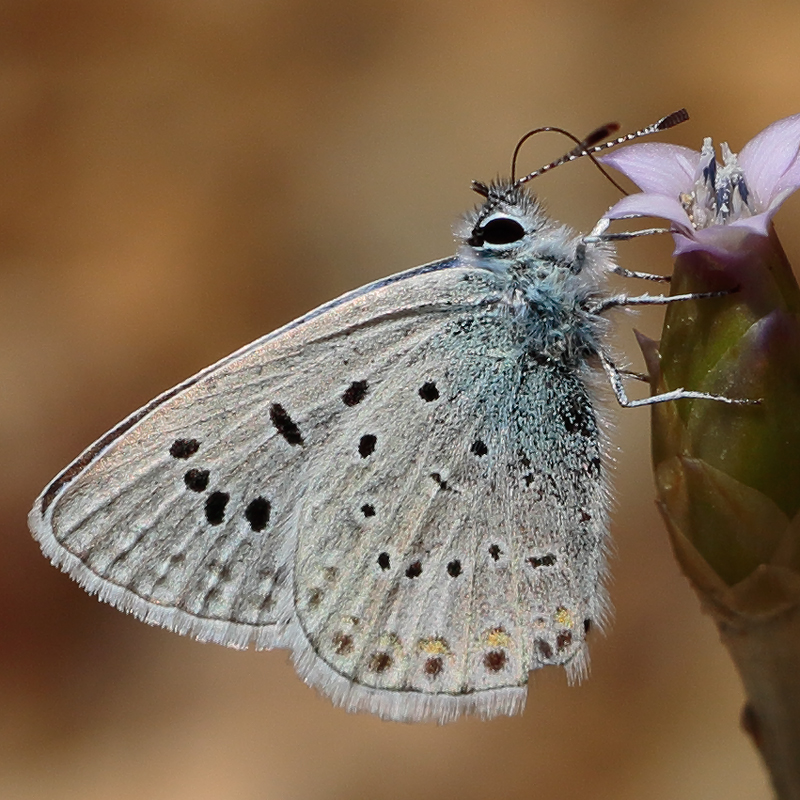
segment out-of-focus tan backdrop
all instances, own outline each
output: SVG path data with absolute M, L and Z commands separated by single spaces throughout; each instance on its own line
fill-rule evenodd
M 517 1 L 217 0 L 7 0 L 0 7 L 0 417 L 2 533 L 0 557 L 0 796 L 4 798 L 196 800 L 462 798 L 540 798 L 751 800 L 771 795 L 757 757 L 737 725 L 742 696 L 737 676 L 673 561 L 653 502 L 646 410 L 618 413 L 613 597 L 618 612 L 611 634 L 592 641 L 593 676 L 580 687 L 568 687 L 561 669 L 534 675 L 524 716 L 485 723 L 471 719 L 447 726 L 394 724 L 336 709 L 297 679 L 285 652 L 240 652 L 198 643 L 147 626 L 91 598 L 45 561 L 26 529 L 26 511 L 40 488 L 87 444 L 152 396 L 234 349 L 349 288 L 452 252 L 451 223 L 475 201 L 468 182 L 506 172 L 515 140 L 532 126 L 554 123 L 581 134 L 612 118 L 636 128 L 686 104 L 693 120 L 660 139 L 698 147 L 707 134 L 737 149 L 772 120 L 800 111 L 799 20 L 794 2 L 573 2 Z M 536 182 L 554 215 L 585 231 L 618 195 L 590 165 L 579 162 Z M 622 262 L 633 268 L 669 270 L 669 240 L 622 246 Z M 776 219 L 789 256 L 800 261 L 800 205 L 794 198 Z M 658 336 L 659 314 L 620 320 L 618 343 L 638 362 L 631 324 Z M 565 141 L 541 137 L 524 150 L 523 165 L 532 168 L 565 150 Z

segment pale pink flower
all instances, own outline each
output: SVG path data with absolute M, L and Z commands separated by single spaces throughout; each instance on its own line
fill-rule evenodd
M 681 146 L 657 143 L 634 144 L 611 153 L 599 159 L 622 172 L 639 186 L 642 192 L 624 198 L 614 205 L 605 216 L 610 219 L 650 216 L 665 218 L 671 222 L 676 255 L 696 250 L 704 250 L 719 254 L 735 254 L 748 234 L 767 235 L 771 219 L 785 199 L 800 186 L 800 113 L 772 123 L 748 143 L 736 156 L 724 142 L 721 147 L 723 164 L 717 162 L 711 138 L 705 138 L 701 152 Z

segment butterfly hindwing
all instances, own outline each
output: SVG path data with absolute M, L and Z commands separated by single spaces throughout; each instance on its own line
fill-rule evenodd
M 511 347 L 496 307 L 455 314 L 432 336 L 394 362 L 389 376 L 361 382 L 365 395 L 335 429 L 326 446 L 325 468 L 308 474 L 309 500 L 302 506 L 295 566 L 296 611 L 303 638 L 315 657 L 299 661 L 306 678 L 346 706 L 404 719 L 449 719 L 466 710 L 489 716 L 520 709 L 529 670 L 546 664 L 569 663 L 578 678 L 585 667 L 585 635 L 589 624 L 602 620 L 603 541 L 606 527 L 604 489 L 599 476 L 600 450 L 596 421 L 582 381 L 561 370 L 528 363 L 528 358 Z M 552 478 L 565 464 L 575 486 L 570 504 Z

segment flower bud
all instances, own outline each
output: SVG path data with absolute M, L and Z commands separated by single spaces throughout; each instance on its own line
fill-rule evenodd
M 800 524 L 791 525 L 800 510 L 800 290 L 773 228 L 767 236 L 747 234 L 736 253 L 711 253 L 699 249 L 679 255 L 674 266 L 672 293 L 728 291 L 724 296 L 673 303 L 667 308 L 659 358 L 650 346 L 647 355 L 658 393 L 680 387 L 738 399 L 758 400 L 758 405 L 731 405 L 701 398 L 654 405 L 653 410 L 653 459 L 660 504 L 681 561 L 687 560 L 682 545 L 688 542 L 726 585 L 733 586 L 764 564 L 794 570 L 800 575 Z

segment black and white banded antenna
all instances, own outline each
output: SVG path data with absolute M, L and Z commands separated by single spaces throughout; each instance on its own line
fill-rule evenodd
M 607 172 L 595 158 L 595 154 L 627 142 L 671 128 L 688 120 L 690 116 L 684 107 L 641 129 L 608 141 L 603 141 L 619 129 L 619 124 L 614 122 L 602 126 L 593 131 L 582 140 L 578 140 L 573 134 L 559 127 L 547 126 L 535 129 L 525 134 L 519 141 L 512 156 L 511 179 L 515 186 L 519 186 L 561 165 L 587 156 L 624 195 L 628 194 Z M 574 141 L 576 146 L 563 156 L 536 170 L 520 178 L 516 178 L 516 166 L 518 155 L 523 144 L 534 135 L 549 131 L 561 133 Z

